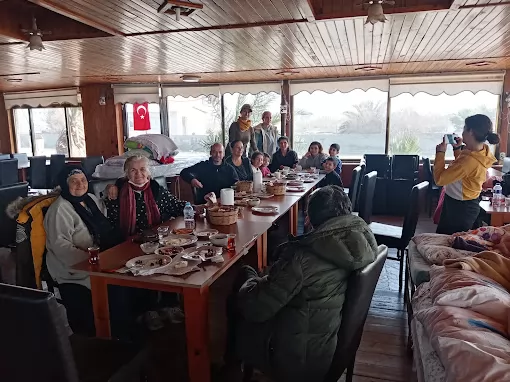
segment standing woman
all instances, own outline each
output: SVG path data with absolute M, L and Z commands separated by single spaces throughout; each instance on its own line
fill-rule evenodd
M 445 140 L 436 147 L 436 154 L 434 166 L 434 179 L 437 185 L 445 187 L 445 195 L 443 207 L 436 233 L 445 234 L 451 234 L 472 229 L 480 212 L 479 199 L 483 184 L 486 179 L 486 171 L 495 163 L 496 159 L 485 142 L 492 144 L 499 144 L 499 136 L 494 132 L 491 120 L 485 115 L 478 114 L 466 118 L 462 138 L 458 137 L 453 148 L 455 160 L 445 169 L 445 154 L 447 147 Z
M 310 145 L 308 151 L 299 162 L 303 169 L 309 169 L 313 167 L 317 169 L 322 169 L 322 163 L 329 157 L 323 153 L 323 148 L 320 142 L 314 141 Z
M 252 112 L 251 105 L 245 104 L 241 107 L 240 114 L 238 120 L 232 123 L 229 129 L 229 148 L 232 148 L 231 144 L 235 141 L 240 141 L 244 144 L 244 149 L 243 156 L 246 156 L 246 148 L 250 145 L 251 152 L 257 151 L 257 147 L 254 135 L 254 129 L 251 124 L 250 116 Z
M 271 112 L 265 111 L 262 115 L 262 123 L 260 123 L 254 127 L 255 141 L 259 152 L 267 153 L 272 156 L 276 152 L 277 148 L 277 142 L 279 135 L 278 130 L 275 126 L 271 124 L 272 116 Z
M 248 158 L 243 156 L 244 146 L 240 140 L 237 140 L 230 143 L 232 155 L 226 158 L 225 162 L 233 166 L 238 176 L 240 181 L 253 180 L 253 173 L 250 161 Z

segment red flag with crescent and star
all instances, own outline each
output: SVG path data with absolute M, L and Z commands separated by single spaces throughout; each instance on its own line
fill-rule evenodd
M 133 106 L 134 128 L 134 130 L 150 130 L 150 119 L 148 109 L 148 102 L 139 104 L 135 103 Z

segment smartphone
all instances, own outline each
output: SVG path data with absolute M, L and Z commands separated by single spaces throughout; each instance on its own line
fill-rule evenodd
M 454 134 L 446 134 L 445 136 L 445 140 L 447 144 L 449 144 L 453 145 L 457 143 L 455 139 L 456 135 Z

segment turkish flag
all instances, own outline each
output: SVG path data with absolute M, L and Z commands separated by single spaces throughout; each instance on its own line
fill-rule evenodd
M 148 109 L 148 102 L 139 104 L 135 103 L 133 106 L 134 128 L 134 130 L 150 130 L 150 119 Z

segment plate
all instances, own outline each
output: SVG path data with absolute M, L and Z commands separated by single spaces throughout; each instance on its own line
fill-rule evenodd
M 199 238 L 208 238 L 212 235 L 217 234 L 219 231 L 215 229 L 206 229 L 194 233 Z
M 298 187 L 302 186 L 304 182 L 302 181 L 295 180 L 293 181 L 288 182 L 287 186 L 294 187 Z
M 196 266 L 199 265 L 201 261 L 189 260 L 182 259 L 182 254 L 179 254 L 173 261 L 171 265 L 165 270 L 164 274 L 168 275 L 177 276 L 181 276 L 194 271 L 198 270 L 200 269 Z M 178 265 L 181 261 L 186 261 L 188 266 L 180 268 L 176 268 L 175 265 Z
M 186 260 L 203 261 L 209 260 L 213 259 L 218 256 L 221 256 L 223 252 L 223 248 L 212 246 L 203 246 L 198 248 L 189 249 L 184 252 L 181 257 Z
M 301 192 L 305 191 L 305 188 L 303 187 L 288 187 L 285 189 L 289 192 Z
M 197 236 L 191 235 L 170 235 L 165 238 L 162 239 L 161 242 L 163 246 L 174 247 L 183 247 L 191 245 L 197 242 L 198 240 Z
M 139 256 L 132 259 L 125 263 L 126 268 L 133 268 L 139 270 L 152 270 L 164 267 L 168 265 L 172 262 L 172 258 L 170 256 L 162 255 L 158 255 L 149 255 Z
M 255 193 L 251 195 L 253 196 L 251 197 L 256 197 L 262 199 L 266 199 L 274 197 L 274 194 L 262 193 Z
M 172 256 L 172 257 L 177 255 L 181 253 L 183 250 L 183 248 L 181 247 L 162 247 L 160 248 L 159 248 L 154 252 L 158 255 Z
M 176 235 L 192 235 L 194 230 L 190 228 L 179 228 L 177 229 L 173 229 L 172 233 Z
M 252 211 L 255 212 L 262 214 L 273 214 L 278 213 L 278 207 L 276 206 L 265 206 L 263 207 L 252 207 Z

